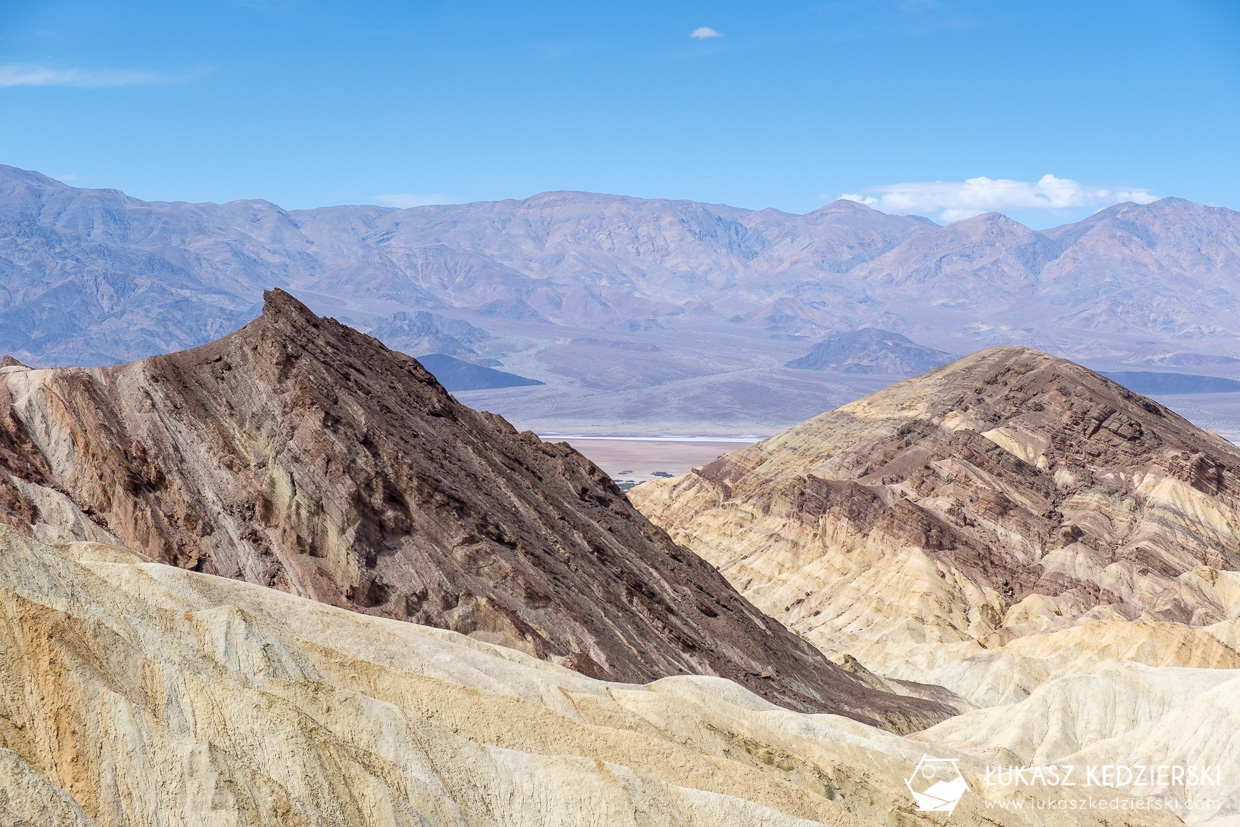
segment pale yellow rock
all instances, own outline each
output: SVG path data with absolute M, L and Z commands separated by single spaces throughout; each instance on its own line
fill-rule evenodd
M 55 549 L 0 528 L 0 801 L 1 823 L 109 827 L 123 825 L 427 825 L 766 825 L 942 824 L 942 816 L 916 813 L 904 783 L 925 751 L 947 751 L 975 781 L 983 771 L 983 760 L 945 745 L 894 735 L 841 717 L 790 713 L 721 678 L 675 677 L 644 686 L 601 682 L 517 652 L 441 630 L 356 614 L 257 586 L 150 563 L 129 551 L 97 544 L 71 544 Z M 1029 796 L 976 787 L 961 800 L 952 824 L 1104 824 L 1098 814 L 1072 813 L 1052 821 L 1037 811 L 991 811 L 997 800 L 1027 800 Z M 1126 824 L 1175 824 L 1166 814 L 1147 814 Z
M 1185 810 L 1187 823 L 1197 824 L 1217 816 L 1236 816 L 1240 808 L 1240 670 L 1172 668 L 1113 662 L 1095 665 L 1091 671 L 1048 680 L 1019 703 L 976 711 L 953 718 L 916 736 L 938 748 L 949 747 L 966 751 L 999 766 L 1077 766 L 1083 775 L 1088 767 L 1115 765 L 1208 768 L 1210 776 L 1199 775 L 1198 782 L 1158 783 L 1152 778 L 1143 783 L 1122 784 L 1121 789 L 1145 795 L 1169 796 L 1191 805 Z
M 986 351 L 836 409 L 681 477 L 643 484 L 629 496 L 648 517 L 719 568 L 754 603 L 869 680 L 900 692 L 950 692 L 946 700 L 964 713 L 914 736 L 932 751 L 962 750 L 983 761 L 1023 764 L 1069 762 L 1219 765 L 1232 771 L 1226 789 L 1136 790 L 1205 806 L 1191 811 L 1190 822 L 1236 819 L 1240 803 L 1240 571 L 1240 457 L 1234 448 L 1154 403 L 1127 393 L 1082 368 L 1030 350 L 1003 348 Z

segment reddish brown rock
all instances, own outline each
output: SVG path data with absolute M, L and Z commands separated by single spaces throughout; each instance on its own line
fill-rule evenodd
M 330 319 L 318 318 L 284 292 L 272 291 L 260 318 L 237 333 L 200 348 L 111 368 L 13 372 L 0 378 L 0 459 L 7 471 L 0 494 L 8 522 L 46 539 L 111 538 L 175 566 L 254 582 L 358 611 L 447 628 L 563 663 L 591 676 L 641 682 L 672 674 L 701 673 L 730 677 L 772 700 L 804 710 L 829 710 L 906 729 L 943 717 L 945 708 L 874 692 L 740 597 L 720 574 L 637 513 L 606 475 L 566 444 L 550 444 L 458 403 L 414 360 Z

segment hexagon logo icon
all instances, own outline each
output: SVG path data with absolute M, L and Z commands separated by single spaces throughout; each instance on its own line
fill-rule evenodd
M 953 812 L 955 807 L 969 787 L 957 765 L 958 759 L 949 759 L 937 758 L 924 754 L 912 774 L 905 782 L 916 802 L 918 811 L 925 812 L 945 812 L 949 815 Z

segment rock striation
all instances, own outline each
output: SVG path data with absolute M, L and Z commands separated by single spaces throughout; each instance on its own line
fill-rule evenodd
M 1233 668 L 1159 668 L 1131 662 L 1107 661 L 1045 681 L 1018 703 L 977 710 L 952 719 L 917 735 L 939 750 L 960 750 L 996 766 L 1073 766 L 1081 768 L 1127 765 L 1207 768 L 1208 773 L 1193 779 L 1163 777 L 1117 776 L 1116 787 L 1126 792 L 1171 800 L 1188 823 L 1234 820 L 1240 811 L 1240 793 L 1234 775 L 1240 750 L 1240 670 Z
M 939 683 L 981 705 L 1018 700 L 1032 687 L 1010 671 L 1005 678 L 959 672 L 965 659 L 994 652 L 1020 638 L 1088 623 L 1147 621 L 1192 628 L 1237 621 L 1240 604 L 1233 573 L 1240 568 L 1240 450 L 1167 409 L 1077 365 L 1027 348 L 1008 347 L 986 350 L 851 403 L 673 480 L 646 483 L 631 492 L 636 505 L 677 539 L 715 564 L 755 603 L 827 651 L 848 654 L 883 675 Z
M 131 550 L 89 542 L 48 547 L 0 526 L 0 821 L 6 824 L 66 827 L 151 827 L 168 823 L 230 827 L 367 827 L 371 825 L 471 827 L 613 827 L 753 825 L 784 827 L 939 824 L 941 815 L 917 813 L 904 785 L 929 744 L 836 716 L 801 714 L 774 706 L 731 682 L 711 677 L 671 677 L 646 686 L 602 682 L 527 655 L 449 632 L 343 610 L 247 583 L 160 565 Z M 935 754 L 958 758 L 973 787 L 960 801 L 951 823 L 1084 827 L 1116 823 L 1113 814 L 1063 811 L 1052 820 L 1032 806 L 1038 791 L 986 788 L 980 760 L 946 745 L 955 733 L 943 733 Z M 1146 810 L 1125 815 L 1128 825 L 1178 825 L 1171 815 Z M 1082 795 L 1109 796 L 1115 791 L 1077 788 Z
M 551 659 L 594 677 L 641 682 L 683 673 L 725 675 L 778 703 L 813 711 L 832 711 L 906 730 L 945 718 L 946 707 L 873 691 L 743 599 L 711 565 L 676 544 L 639 514 L 602 471 L 564 444 L 550 444 L 457 402 L 417 361 L 330 319 L 317 317 L 286 292 L 268 292 L 262 316 L 238 332 L 197 349 L 101 369 L 13 370 L 0 378 L 0 516 L 11 526 L 46 541 L 98 541 L 126 545 L 161 563 L 254 583 L 356 611 L 445 628 Z

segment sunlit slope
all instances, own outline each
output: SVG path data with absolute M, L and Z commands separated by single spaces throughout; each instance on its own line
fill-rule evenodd
M 792 713 L 769 704 L 735 684 L 718 678 L 669 678 L 647 686 L 601 682 L 531 657 L 441 630 L 353 613 L 250 584 L 150 563 L 126 549 L 84 543 L 53 549 L 0 527 L 0 812 L 19 823 L 69 825 L 530 825 L 834 825 L 938 823 L 916 812 L 903 784 L 927 745 L 835 716 Z M 952 823 L 983 824 L 987 792 L 965 796 Z M 1036 815 L 1001 815 L 1000 824 L 1044 824 Z M 1079 813 L 1056 824 L 1102 823 Z M 976 775 L 982 764 L 964 754 L 963 766 Z M 1150 816 L 1131 823 L 1175 823 Z

